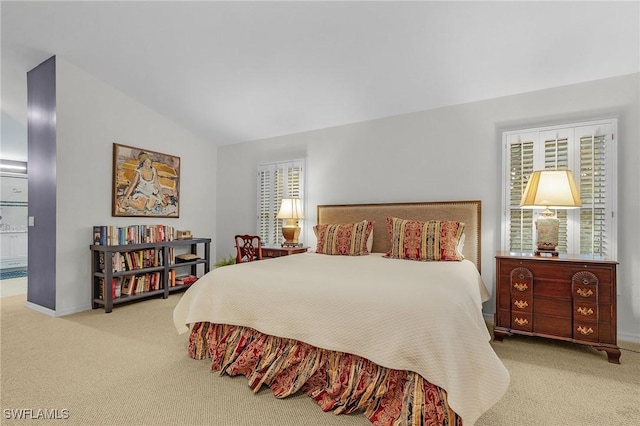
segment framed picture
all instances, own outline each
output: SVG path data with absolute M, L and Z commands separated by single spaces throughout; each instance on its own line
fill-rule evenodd
M 113 181 L 112 204 L 112 216 L 139 217 L 179 217 L 179 200 L 180 158 L 178 157 L 145 149 L 113 143 Z

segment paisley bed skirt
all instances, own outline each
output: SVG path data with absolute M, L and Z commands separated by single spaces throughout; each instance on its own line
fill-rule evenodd
M 385 368 L 359 356 L 318 348 L 296 340 L 267 335 L 246 327 L 200 322 L 193 325 L 189 338 L 188 354 L 195 359 L 212 358 L 211 370 L 232 376 L 242 374 L 248 379 L 250 388 L 257 392 L 264 384 L 271 389 L 275 397 L 283 398 L 300 391 L 314 399 L 324 411 L 332 411 L 336 414 L 360 411 L 376 426 L 409 425 L 433 425 L 462 426 L 462 420 L 448 405 L 446 392 L 413 372 Z

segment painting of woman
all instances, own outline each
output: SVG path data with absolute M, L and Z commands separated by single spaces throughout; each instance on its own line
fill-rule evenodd
M 126 146 L 114 144 L 114 175 L 115 195 L 114 216 L 149 216 L 178 217 L 178 186 L 179 158 Z

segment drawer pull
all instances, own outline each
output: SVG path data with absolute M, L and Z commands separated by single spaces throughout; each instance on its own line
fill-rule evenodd
M 583 307 L 578 307 L 577 310 L 577 312 L 585 316 L 589 316 L 593 314 L 594 312 L 591 308 Z
M 590 289 L 586 289 L 578 288 L 577 291 L 576 291 L 579 296 L 584 297 L 589 297 L 593 295 L 594 294 L 592 290 Z
M 524 318 L 521 319 L 521 318 L 516 317 L 514 320 L 514 321 L 517 325 L 522 326 L 528 324 L 528 320 Z
M 525 283 L 514 283 L 513 285 L 516 290 L 521 291 L 525 291 L 527 288 L 528 290 L 528 285 Z
M 584 335 L 589 335 L 595 332 L 592 327 L 580 326 L 577 327 L 577 328 L 577 331 Z
M 524 309 L 524 308 L 528 307 L 528 303 L 526 301 L 520 300 L 516 300 L 515 302 L 514 300 L 514 305 L 520 309 Z

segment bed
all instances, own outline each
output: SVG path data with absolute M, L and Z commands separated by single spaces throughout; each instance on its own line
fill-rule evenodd
M 503 396 L 509 384 L 509 374 L 490 346 L 490 337 L 482 315 L 482 303 L 490 297 L 480 275 L 481 201 L 469 201 L 340 205 L 319 205 L 317 209 L 317 251 L 214 269 L 202 277 L 185 292 L 174 311 L 174 323 L 179 333 L 189 333 L 188 350 L 191 359 L 211 359 L 211 368 L 221 374 L 244 375 L 255 392 L 267 385 L 279 399 L 300 391 L 314 399 L 323 410 L 338 413 L 362 412 L 374 425 L 471 425 Z M 399 257 L 392 255 L 402 242 L 397 235 L 416 237 L 408 228 L 419 223 L 424 229 L 436 223 L 436 239 L 442 238 L 441 252 L 445 254 L 445 235 L 456 234 L 455 249 L 449 244 L 448 258 L 431 261 L 406 260 L 403 250 Z M 350 225 L 348 248 L 359 247 L 362 255 L 328 255 L 326 249 L 341 250 L 345 248 L 325 243 L 334 236 L 330 231 L 346 229 Z

